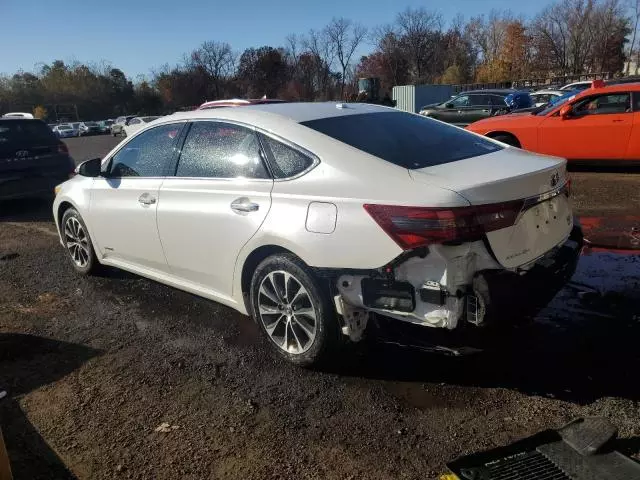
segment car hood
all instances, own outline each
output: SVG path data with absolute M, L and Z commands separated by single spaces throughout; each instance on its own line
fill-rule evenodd
M 468 126 L 467 129 L 474 131 L 489 131 L 499 126 L 499 128 L 508 128 L 515 125 L 520 124 L 534 125 L 540 122 L 544 117 L 539 117 L 530 113 L 532 112 L 517 112 L 508 114 L 490 117 L 477 121 Z

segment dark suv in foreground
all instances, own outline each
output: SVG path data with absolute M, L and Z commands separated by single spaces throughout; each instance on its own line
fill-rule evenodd
M 53 196 L 55 186 L 67 180 L 74 170 L 75 164 L 69 155 L 67 147 L 52 131 L 43 121 L 34 119 L 12 118 L 1 118 L 0 123 L 0 200 L 27 197 Z
M 527 92 L 508 89 L 501 89 L 497 90 L 480 90 L 464 92 L 440 104 L 429 105 L 422 108 L 420 114 L 459 126 L 466 126 L 474 122 L 488 117 L 507 113 L 514 109 L 526 108 L 532 106 L 532 100 Z

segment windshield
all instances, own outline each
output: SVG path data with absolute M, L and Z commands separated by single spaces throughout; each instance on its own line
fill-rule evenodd
M 418 169 L 447 163 L 494 152 L 502 149 L 501 146 L 465 131 L 425 117 L 401 112 L 378 112 L 325 118 L 303 122 L 301 124 L 369 154 L 408 169 Z
M 553 98 L 547 105 L 540 107 L 543 109 L 534 113 L 534 114 L 543 116 L 548 114 L 554 110 L 559 106 L 573 99 L 581 91 L 574 91 L 567 92 L 567 93 L 558 97 Z

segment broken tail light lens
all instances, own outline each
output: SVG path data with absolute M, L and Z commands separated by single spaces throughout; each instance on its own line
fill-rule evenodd
M 456 243 L 480 240 L 485 233 L 508 227 L 515 224 L 524 204 L 523 200 L 516 201 L 467 207 L 436 208 L 365 204 L 364 208 L 380 226 L 402 249 L 407 250 L 431 244 Z

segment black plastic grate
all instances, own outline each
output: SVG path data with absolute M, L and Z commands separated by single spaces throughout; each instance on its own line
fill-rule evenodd
M 565 473 L 539 452 L 533 451 L 497 461 L 486 465 L 489 472 L 488 480 L 572 480 Z

